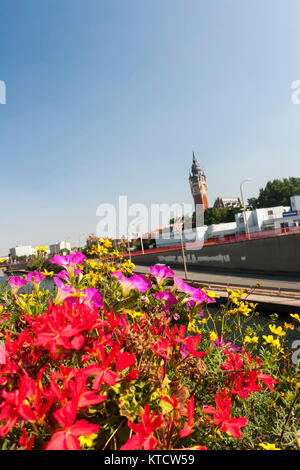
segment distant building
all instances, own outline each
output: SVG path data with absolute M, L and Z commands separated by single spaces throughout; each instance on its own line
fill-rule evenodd
M 13 248 L 8 249 L 12 258 L 24 257 L 25 256 L 27 257 L 33 255 L 35 252 L 34 248 L 31 247 L 33 246 L 17 246 Z
M 65 252 L 70 252 L 71 250 L 71 245 L 70 243 L 65 241 L 60 241 L 62 242 L 58 242 L 49 246 L 50 251 L 50 255 L 54 255 L 60 252 L 67 251 Z
M 217 197 L 213 207 L 218 208 L 234 208 L 241 207 L 241 202 L 239 198 L 233 198 L 235 197 L 228 198 L 230 197 L 225 198 Z
M 237 226 L 237 233 L 246 233 L 245 218 L 246 217 L 248 224 L 249 232 L 255 232 L 269 230 L 273 230 L 275 227 L 275 220 L 282 218 L 282 214 L 289 211 L 291 207 L 283 206 L 278 206 L 276 207 L 265 208 L 250 210 L 246 210 L 245 213 L 243 212 L 235 214 L 235 218 Z
M 189 181 L 192 194 L 194 201 L 195 207 L 199 204 L 203 205 L 204 211 L 208 208 L 207 189 L 206 177 L 204 173 L 201 169 L 199 164 L 193 151 L 193 161 L 189 176 Z
M 283 229 L 295 226 L 300 226 L 300 196 L 294 196 L 290 198 L 291 202 L 291 206 L 280 206 L 257 209 L 250 211 L 246 210 L 245 214 L 248 222 L 249 232 L 253 232 L 278 229 Z M 245 232 L 244 213 L 244 211 L 235 215 L 237 226 L 237 233 Z

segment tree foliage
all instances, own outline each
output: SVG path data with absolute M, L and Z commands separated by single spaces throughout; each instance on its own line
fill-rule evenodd
M 236 208 L 219 208 L 213 207 L 207 209 L 204 214 L 204 225 L 208 225 L 233 222 L 235 221 L 235 214 L 241 212 L 242 209 L 240 207 Z
M 259 194 L 258 198 L 254 198 L 248 199 L 248 204 L 250 208 L 263 208 L 281 206 L 290 206 L 290 197 L 296 195 L 300 195 L 300 178 L 293 177 L 289 177 L 282 180 L 276 179 L 270 181 L 266 184 L 265 188 L 261 188 Z

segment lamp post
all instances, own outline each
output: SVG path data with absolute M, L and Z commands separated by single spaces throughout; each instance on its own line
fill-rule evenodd
M 188 279 L 188 275 L 187 268 L 185 252 L 184 247 L 182 231 L 183 229 L 183 225 L 182 216 L 176 218 L 173 225 L 173 230 L 179 231 L 180 236 L 181 248 L 183 260 L 184 270 L 185 274 L 185 278 L 186 280 Z
M 244 221 L 246 228 L 246 230 L 247 234 L 249 240 L 250 238 L 250 234 L 249 229 L 248 222 L 246 214 L 246 210 L 244 202 L 243 192 L 242 189 L 242 185 L 247 182 L 252 181 L 248 178 L 241 182 L 240 187 L 241 197 L 243 209 L 244 215 Z
M 143 238 L 143 234 L 139 233 L 138 236 L 140 239 L 142 252 L 144 255 L 144 251 Z
M 130 263 L 132 259 L 131 258 L 130 243 L 130 238 L 127 232 L 127 245 L 128 253 L 130 261 Z
M 78 248 L 80 249 L 81 247 L 81 237 L 86 235 L 84 234 L 86 233 L 83 233 L 79 235 L 78 240 L 78 246 L 79 244 Z

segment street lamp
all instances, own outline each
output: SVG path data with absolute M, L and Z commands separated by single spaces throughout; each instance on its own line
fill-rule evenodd
M 186 281 L 188 278 L 187 268 L 185 252 L 184 247 L 182 231 L 183 229 L 183 223 L 182 216 L 178 217 L 176 217 L 176 218 L 173 225 L 173 230 L 179 231 L 180 236 L 181 248 L 183 260 L 183 261 L 185 276 Z M 184 203 L 179 204 L 182 205 L 183 205 L 183 209 L 184 207 Z M 183 212 L 183 216 L 184 218 L 184 214 Z M 178 214 L 177 212 L 176 216 Z
M 81 237 L 86 235 L 84 234 L 86 233 L 83 233 L 79 235 L 78 239 L 78 243 L 79 247 L 77 248 L 81 248 Z
M 246 228 L 248 239 L 250 239 L 250 234 L 249 229 L 248 222 L 246 214 L 246 209 L 245 207 L 243 193 L 242 189 L 242 185 L 247 182 L 252 181 L 248 178 L 241 182 L 240 187 L 241 197 L 243 209 L 244 215 L 244 221 Z

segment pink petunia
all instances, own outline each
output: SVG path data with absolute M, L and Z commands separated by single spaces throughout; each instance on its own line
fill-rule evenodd
M 161 285 L 164 281 L 166 279 L 174 276 L 174 272 L 169 268 L 165 266 L 155 265 L 150 267 L 149 272 L 153 277 L 155 277 L 158 284 L 159 285 Z
M 123 275 L 124 274 L 120 271 L 116 271 L 111 274 L 112 277 L 116 277 L 120 284 L 121 284 L 122 292 L 124 296 L 127 296 L 132 289 L 135 289 L 140 292 L 146 292 L 151 286 L 151 282 L 143 276 L 141 275 L 136 275 L 135 273 L 129 278 Z
M 9 284 L 11 288 L 12 294 L 16 294 L 19 289 L 27 284 L 27 280 L 21 278 L 17 276 L 15 277 L 10 277 L 8 280 L 8 284 Z

